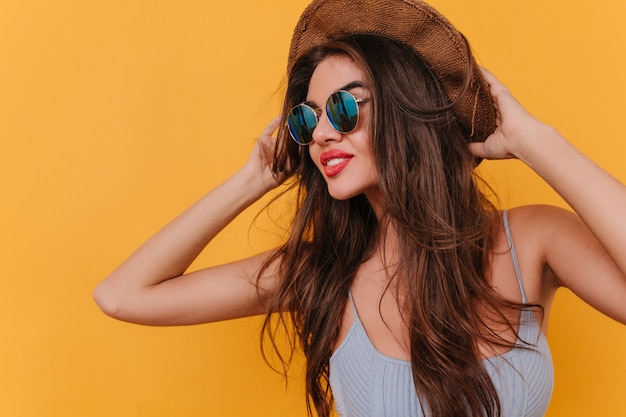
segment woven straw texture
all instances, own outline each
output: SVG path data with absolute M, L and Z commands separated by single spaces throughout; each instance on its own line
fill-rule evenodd
M 417 0 L 314 0 L 304 11 L 294 30 L 288 61 L 288 71 L 290 71 L 297 58 L 310 49 L 339 36 L 355 33 L 375 33 L 396 39 L 412 47 L 430 64 L 439 77 L 451 101 L 456 101 L 454 110 L 469 141 L 484 141 L 496 128 L 496 113 L 489 91 L 488 86 L 463 37 L 446 18 L 425 2 Z M 469 65 L 473 66 L 469 88 L 465 88 Z

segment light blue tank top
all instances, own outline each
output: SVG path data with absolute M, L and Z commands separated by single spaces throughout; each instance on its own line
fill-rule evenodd
M 330 383 L 339 416 L 344 417 L 425 417 L 422 410 L 414 387 L 410 362 L 390 357 L 378 352 L 369 339 L 350 296 L 354 315 L 354 321 L 347 335 L 330 359 Z M 521 312 L 517 346 L 526 348 L 514 348 L 501 355 L 485 359 L 483 363 L 495 386 L 501 405 L 501 417 L 543 417 L 550 402 L 554 379 L 552 359 L 548 345 L 535 314 L 528 309 Z M 527 301 L 521 278 L 521 274 L 508 223 L 508 214 L 504 211 L 504 227 L 520 288 L 523 304 Z

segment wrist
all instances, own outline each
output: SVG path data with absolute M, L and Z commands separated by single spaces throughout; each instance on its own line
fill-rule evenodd
M 554 143 L 563 139 L 556 129 L 547 124 L 541 123 L 535 123 L 530 129 L 525 131 L 523 136 L 513 147 L 511 151 L 512 154 L 527 165 L 531 167 L 541 158 L 547 156 L 553 156 L 550 151 Z
M 273 178 L 269 170 L 260 173 L 248 164 L 246 164 L 232 176 L 234 180 L 235 180 L 245 189 L 248 196 L 255 201 L 257 200 L 270 191 L 278 185 L 277 181 Z

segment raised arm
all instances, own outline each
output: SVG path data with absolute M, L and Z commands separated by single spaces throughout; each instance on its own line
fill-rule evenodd
M 555 273 L 560 284 L 567 286 L 592 305 L 621 322 L 626 323 L 626 230 L 626 187 L 575 148 L 553 128 L 539 121 L 531 115 L 517 102 L 508 89 L 491 74 L 485 71 L 498 112 L 498 130 L 483 143 L 471 143 L 471 151 L 477 156 L 489 159 L 518 158 L 530 167 L 558 192 L 577 214 L 580 219 L 565 213 L 555 213 L 544 209 L 538 213 L 546 219 L 542 222 L 545 229 L 544 254 L 547 264 Z
M 209 242 L 229 223 L 239 214 L 271 189 L 279 185 L 283 178 L 275 178 L 270 169 L 271 161 L 269 156 L 275 139 L 271 136 L 279 123 L 276 118 L 265 129 L 246 164 L 232 176 L 168 224 L 139 248 L 94 290 L 94 297 L 99 307 L 107 314 L 121 320 L 150 325 L 176 325 L 209 322 L 264 313 L 263 297 L 271 294 L 276 279 L 271 268 L 259 281 L 261 291 L 257 291 L 256 280 L 257 271 L 269 254 L 263 254 L 228 264 L 200 270 L 183 275 L 189 266 Z

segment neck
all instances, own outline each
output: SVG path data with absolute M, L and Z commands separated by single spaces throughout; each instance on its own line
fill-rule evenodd
M 385 207 L 384 198 L 380 190 L 381 189 L 377 187 L 372 189 L 364 193 L 371 206 L 379 222 L 382 222 L 385 216 Z

